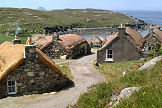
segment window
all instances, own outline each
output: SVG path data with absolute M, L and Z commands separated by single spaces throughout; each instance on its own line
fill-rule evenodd
M 16 81 L 9 81 L 7 82 L 8 90 L 8 94 L 16 94 L 17 92 Z
M 109 49 L 107 49 L 106 52 L 106 60 L 104 61 L 113 61 L 113 51 Z

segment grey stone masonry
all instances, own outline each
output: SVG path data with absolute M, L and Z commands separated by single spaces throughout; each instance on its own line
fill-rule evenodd
M 118 29 L 119 37 L 124 37 L 125 36 L 126 28 L 124 27 L 119 27 Z
M 67 55 L 68 55 L 69 59 L 70 57 L 70 53 L 68 53 L 61 47 L 55 42 L 54 42 L 46 48 L 43 52 L 49 57 L 52 59 L 60 59 L 60 56 Z
M 64 55 L 68 55 L 69 59 L 71 57 L 69 52 L 68 54 L 58 43 L 59 37 L 60 36 L 56 34 L 54 35 L 53 36 L 53 40 L 52 44 L 47 47 L 43 52 L 49 57 L 52 59 L 60 59 L 60 57 Z
M 72 82 L 72 81 L 68 79 L 65 75 L 61 76 L 53 71 L 48 67 L 40 62 L 37 58 L 38 58 L 38 54 L 34 45 L 26 45 L 25 48 L 25 52 L 24 57 L 26 57 L 26 58 L 23 64 L 22 64 L 12 72 L 9 74 L 7 78 L 0 83 L 0 98 L 8 96 L 7 83 L 7 81 L 16 81 L 17 93 L 14 95 L 20 95 L 37 94 L 54 91 L 56 91 L 73 83 Z
M 81 56 L 86 55 L 91 53 L 91 49 L 88 43 L 87 42 L 81 43 L 76 46 L 72 49 L 69 49 L 71 50 L 67 52 L 60 44 L 58 44 L 59 39 L 59 35 L 58 34 L 54 34 L 53 36 L 53 40 L 52 44 L 47 47 L 43 52 L 52 59 L 60 59 L 61 56 L 67 55 L 68 60 L 69 59 L 76 58 L 79 56 Z

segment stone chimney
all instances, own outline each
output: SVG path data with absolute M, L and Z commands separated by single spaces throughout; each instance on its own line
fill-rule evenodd
M 59 34 L 56 32 L 54 32 L 54 38 L 57 42 L 59 39 Z
M 153 34 L 154 27 L 153 29 L 152 25 L 152 23 L 149 28 L 149 33 L 152 34 Z
M 56 33 L 58 32 L 54 32 L 53 37 L 53 45 L 58 46 L 59 35 Z
M 21 44 L 21 40 L 17 38 L 19 37 L 16 35 L 15 34 L 15 39 L 13 40 L 12 41 L 13 44 Z
M 125 36 L 126 28 L 122 26 L 124 25 L 122 23 L 120 27 L 118 27 L 118 33 L 119 37 L 124 37 Z
M 35 60 L 33 59 L 38 58 L 38 54 L 36 50 L 36 46 L 31 44 L 31 37 L 28 37 L 28 39 L 25 46 L 24 54 L 24 58 L 28 60 Z

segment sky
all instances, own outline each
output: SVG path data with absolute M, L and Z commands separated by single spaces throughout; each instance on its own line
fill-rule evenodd
M 157 10 L 162 11 L 162 0 L 0 0 L 0 7 L 5 7 L 22 8 L 27 8 L 36 9 L 39 7 L 43 7 L 48 10 L 63 9 L 69 8 L 72 9 L 78 9 L 93 8 L 97 9 L 114 10 L 149 10 L 147 11 L 154 10 L 152 11 Z

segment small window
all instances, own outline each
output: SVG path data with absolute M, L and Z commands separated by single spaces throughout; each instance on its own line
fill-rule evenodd
M 7 85 L 8 87 L 8 94 L 16 94 L 17 92 L 16 81 L 8 81 Z
M 104 61 L 113 61 L 113 51 L 109 49 L 107 49 L 106 52 L 106 60 Z

